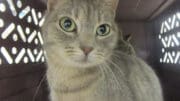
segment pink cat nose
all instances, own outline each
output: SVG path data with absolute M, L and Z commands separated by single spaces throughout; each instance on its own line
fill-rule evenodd
M 93 47 L 80 47 L 82 51 L 83 51 L 86 56 L 93 50 Z

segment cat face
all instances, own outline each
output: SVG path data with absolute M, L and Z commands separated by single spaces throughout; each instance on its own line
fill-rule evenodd
M 56 64 L 60 63 L 63 64 L 74 67 L 80 67 L 84 68 L 88 67 L 92 67 L 102 63 L 110 57 L 116 45 L 118 38 L 118 31 L 116 25 L 114 21 L 115 10 L 111 9 L 113 8 L 107 5 L 109 4 L 106 2 L 103 3 L 97 0 L 67 0 L 62 3 L 57 2 L 57 4 L 50 10 L 45 23 L 43 30 L 46 35 L 45 36 L 45 48 L 47 52 L 47 58 Z M 103 0 L 106 1 L 108 0 Z

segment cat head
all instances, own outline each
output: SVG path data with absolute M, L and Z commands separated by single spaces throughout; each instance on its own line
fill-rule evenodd
M 45 48 L 47 52 L 47 56 L 48 60 L 53 64 L 64 63 L 64 65 L 72 66 L 77 67 L 92 67 L 102 63 L 110 57 L 116 45 L 118 38 L 118 29 L 115 20 L 114 22 L 116 9 L 119 0 L 49 0 L 48 3 L 48 12 L 45 23 L 43 27 L 43 31 L 45 35 L 44 40 L 45 38 Z
M 46 0 L 48 1 L 47 4 L 48 11 L 53 11 L 51 10 L 57 9 L 60 7 L 58 6 L 63 6 L 65 3 L 70 2 L 77 2 L 77 3 L 85 1 L 83 2 L 87 2 L 92 3 L 90 2 L 94 3 L 93 2 L 99 5 L 101 5 L 101 7 L 110 9 L 114 11 L 116 11 L 116 10 L 119 0 Z

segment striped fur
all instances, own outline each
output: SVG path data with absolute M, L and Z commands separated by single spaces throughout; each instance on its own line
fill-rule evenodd
M 122 40 L 122 36 L 119 32 L 115 20 L 114 22 L 116 9 L 119 0 L 50 0 L 48 4 L 48 11 L 45 23 L 42 29 L 45 35 L 44 34 L 45 43 L 44 47 L 47 53 L 48 68 L 47 73 L 47 78 L 49 86 L 50 92 L 50 97 L 51 101 L 162 101 L 162 96 L 160 84 L 158 79 L 152 69 L 145 63 L 140 59 L 135 56 L 131 56 L 120 50 L 116 48 L 118 46 L 117 41 Z M 77 27 L 77 31 L 72 33 L 66 32 L 62 30 L 59 26 L 59 20 L 63 17 L 69 17 L 75 21 Z M 97 27 L 102 24 L 110 24 L 110 34 L 106 36 L 100 37 L 96 35 L 96 31 Z M 80 47 L 81 45 L 93 47 L 93 51 L 88 55 L 86 62 L 82 61 L 85 57 Z

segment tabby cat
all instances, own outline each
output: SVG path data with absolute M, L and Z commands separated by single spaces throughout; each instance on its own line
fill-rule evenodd
M 118 45 L 118 40 L 123 40 L 122 35 L 119 33 L 117 25 L 115 21 L 116 8 L 119 0 L 48 0 L 48 9 L 45 23 L 42 29 L 45 35 L 44 34 L 45 43 L 44 47 L 46 51 L 47 61 L 48 66 L 47 73 L 47 79 L 49 87 L 50 93 L 50 101 L 163 101 L 162 94 L 160 85 L 158 79 L 152 69 L 144 62 L 140 59 L 134 55 L 128 55 L 127 53 L 117 49 Z

